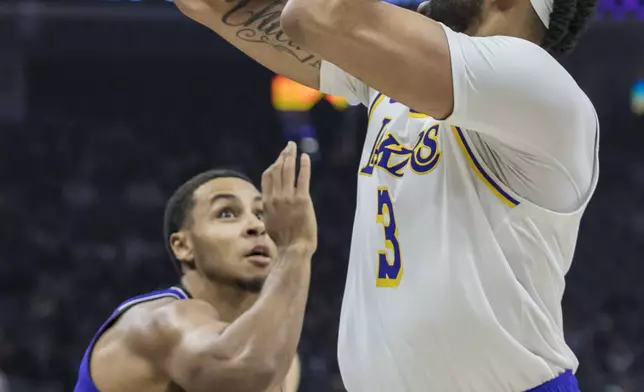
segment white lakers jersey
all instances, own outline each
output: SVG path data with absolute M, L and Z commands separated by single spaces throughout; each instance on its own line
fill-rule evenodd
M 598 173 L 597 149 L 598 127 L 594 107 L 565 70 L 541 48 L 525 41 L 508 37 L 472 38 L 446 30 L 450 44 L 454 85 L 454 114 L 441 122 L 413 110 L 369 87 L 328 62 L 321 69 L 321 91 L 361 102 L 368 108 L 369 126 L 358 172 L 358 195 L 349 266 L 341 316 L 338 357 L 343 379 L 348 392 L 519 392 L 535 387 L 569 369 L 575 371 L 579 364 L 563 337 L 561 301 L 565 286 L 564 277 L 570 267 L 582 213 L 594 189 Z M 507 57 L 527 64 L 525 70 L 508 62 Z

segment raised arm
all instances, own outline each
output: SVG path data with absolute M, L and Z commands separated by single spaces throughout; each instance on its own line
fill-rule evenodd
M 571 148 L 580 143 L 586 146 L 580 159 L 592 168 L 596 128 L 596 119 L 593 106 L 574 80 L 558 62 L 539 46 L 523 39 L 507 36 L 473 37 L 457 32 L 418 13 L 376 0 L 289 0 L 282 15 L 282 26 L 293 39 L 319 53 L 322 57 L 375 89 L 415 110 L 439 119 L 447 119 L 450 124 L 491 136 L 522 152 L 538 150 L 541 155 L 554 158 L 573 172 L 579 165 L 579 159 L 569 163 Z M 589 175 L 582 172 L 583 182 L 588 183 Z
M 251 392 L 262 391 L 283 381 L 294 359 L 301 332 L 310 279 L 310 261 L 317 244 L 317 226 L 309 194 L 310 160 L 306 155 L 302 160 L 299 178 L 295 188 L 295 146 L 290 144 L 274 165 L 265 172 L 262 183 L 265 210 L 266 228 L 278 247 L 278 256 L 256 303 L 238 319 L 228 325 L 217 320 L 212 307 L 203 302 L 195 300 L 175 301 L 154 311 L 152 316 L 129 332 L 128 344 L 132 350 L 152 363 L 154 367 L 161 369 L 178 385 L 188 392 L 208 392 L 213 390 Z
M 325 60 L 336 65 L 366 84 L 414 109 L 437 118 L 444 118 L 452 112 L 453 99 L 449 49 L 445 33 L 441 25 L 420 14 L 376 0 L 289 0 L 282 15 L 282 27 L 292 39 L 316 52 Z
M 515 184 L 530 183 L 532 189 L 521 196 L 534 199 L 535 193 L 549 196 L 537 202 L 542 206 L 559 211 L 568 211 L 579 207 L 593 186 L 596 139 L 598 124 L 593 105 L 566 70 L 540 46 L 523 39 L 507 36 L 472 37 L 455 31 L 420 14 L 376 0 L 289 0 L 282 15 L 282 26 L 294 40 L 317 52 L 325 59 L 377 90 L 409 107 L 438 119 L 445 119 L 449 124 L 482 134 L 489 148 L 496 146 L 496 156 L 504 155 L 504 162 L 511 162 L 511 176 L 517 176 Z M 550 196 L 563 194 L 550 189 L 561 189 L 562 183 L 574 190 L 569 197 Z M 328 75 L 326 61 L 323 65 L 322 80 Z
M 214 386 L 226 391 L 258 391 L 267 389 L 284 378 L 295 354 L 300 335 L 309 282 L 310 254 L 297 250 L 287 250 L 281 254 L 256 304 L 237 320 L 229 325 L 218 321 L 210 305 L 197 300 L 175 301 L 156 310 L 146 323 L 129 334 L 129 345 L 134 352 L 151 362 L 154 367 L 163 370 L 172 381 L 188 392 L 210 392 Z
M 175 0 L 175 4 L 187 16 L 214 31 L 244 53 L 274 72 L 282 75 L 315 89 L 319 89 L 319 79 L 320 57 L 295 44 L 285 35 L 280 26 L 280 16 L 286 0 Z

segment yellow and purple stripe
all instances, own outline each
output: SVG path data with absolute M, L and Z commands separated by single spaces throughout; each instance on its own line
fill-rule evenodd
M 368 124 L 370 124 L 371 118 L 373 113 L 378 105 L 381 103 L 385 96 L 381 93 L 379 91 L 375 98 L 368 111 Z
M 452 126 L 452 131 L 459 144 L 460 147 L 470 166 L 473 170 L 478 178 L 492 191 L 492 193 L 508 206 L 514 208 L 521 203 L 509 194 L 494 180 L 486 172 L 476 158 L 476 157 L 468 144 L 462 131 L 459 127 Z

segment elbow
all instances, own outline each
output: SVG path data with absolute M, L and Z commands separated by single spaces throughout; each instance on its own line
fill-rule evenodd
M 245 378 L 248 378 L 248 385 L 238 392 L 244 392 L 265 391 L 270 389 L 278 381 L 279 373 L 279 367 L 271 361 L 267 359 L 258 359 L 256 360 L 252 360 L 242 361 L 237 372 Z
M 338 19 L 335 15 L 341 15 L 336 11 L 341 0 L 289 0 L 282 12 L 280 21 L 282 29 L 289 39 L 295 43 L 302 46 L 310 45 L 312 40 L 308 39 L 323 36 L 327 36 L 335 31 Z M 310 51 L 315 49 L 309 47 Z
M 306 26 L 311 26 L 313 16 L 309 10 L 303 5 L 299 4 L 299 0 L 290 0 L 283 10 L 280 18 L 281 28 L 291 41 L 298 44 L 304 44 L 306 34 L 305 29 Z
M 182 14 L 194 20 L 210 11 L 210 8 L 206 2 L 201 0 L 176 0 L 173 2 Z
M 279 375 L 279 368 L 273 364 L 269 360 L 233 359 L 228 359 L 223 361 L 220 359 L 213 361 L 211 357 L 210 360 L 201 360 L 200 365 L 191 372 L 188 385 L 184 385 L 185 392 L 207 392 L 211 391 L 215 385 L 221 390 L 232 392 L 252 392 L 269 390 L 271 386 L 275 384 Z

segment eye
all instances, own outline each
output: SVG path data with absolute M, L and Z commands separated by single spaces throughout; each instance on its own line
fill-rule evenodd
M 235 217 L 236 216 L 234 212 L 232 210 L 228 209 L 223 209 L 225 210 L 221 210 L 217 216 L 220 219 L 231 219 Z
M 262 211 L 258 211 L 256 214 L 256 216 L 258 219 L 263 221 L 264 219 L 264 212 Z

